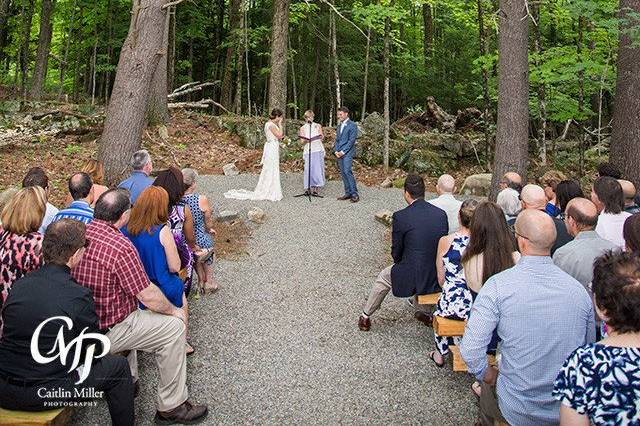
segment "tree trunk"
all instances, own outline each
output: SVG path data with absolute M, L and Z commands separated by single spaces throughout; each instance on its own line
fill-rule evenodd
M 295 67 L 295 62 L 296 61 L 292 60 L 290 65 L 291 71 L 292 93 L 294 107 L 293 108 L 293 117 L 296 121 L 298 118 L 298 104 L 297 85 Z M 290 37 L 288 42 L 289 46 L 289 50 L 293 52 Z
M 107 14 L 108 23 L 107 36 L 107 54 L 106 63 L 107 67 L 111 67 L 113 52 L 113 20 L 112 1 L 110 0 L 108 1 Z M 105 103 L 109 103 L 108 102 L 110 92 L 111 76 L 111 72 L 108 68 L 104 74 L 104 99 Z
M 546 166 L 547 162 L 547 144 L 546 140 L 547 124 L 545 96 L 545 87 L 544 83 L 540 83 L 537 88 L 537 92 L 540 126 L 537 130 L 538 148 L 539 159 L 542 166 Z M 540 59 L 542 54 L 541 35 L 540 8 L 539 4 L 531 4 L 531 9 L 535 20 L 534 27 L 534 45 L 535 59 L 534 63 L 537 69 L 540 65 Z
M 22 5 L 22 35 L 20 51 L 20 60 L 21 86 L 23 94 L 26 98 L 26 85 L 30 60 L 30 38 L 34 7 L 34 0 L 23 0 Z
M 330 14 L 330 23 L 331 45 L 331 50 L 334 76 L 336 96 L 336 105 L 339 109 L 342 105 L 341 86 L 339 72 L 337 50 L 337 34 L 336 27 L 335 14 L 331 9 Z
M 578 105 L 578 113 L 582 116 L 584 111 L 585 89 L 585 74 L 583 69 L 578 71 L 579 88 Z M 578 25 L 577 52 L 578 63 L 583 63 L 583 46 L 584 42 L 583 38 L 584 20 L 584 16 L 579 16 L 578 21 Z M 579 175 L 582 176 L 584 172 L 585 136 L 584 127 L 581 123 L 579 126 L 580 129 L 579 134 L 580 139 L 579 152 Z
M 146 108 L 146 119 L 148 125 L 154 126 L 169 123 L 169 118 L 168 103 L 167 99 L 168 91 L 167 73 L 168 59 L 169 28 L 171 11 L 167 10 L 166 17 L 163 26 L 163 33 L 162 46 L 158 53 L 159 60 L 154 72 Z
M 244 21 L 244 15 L 242 11 L 240 11 L 239 16 L 240 16 L 236 48 L 236 79 L 234 105 L 234 112 L 237 114 L 241 114 L 242 104 L 242 79 L 244 56 L 243 42 L 244 38 L 240 35 L 242 32 L 245 24 Z
M 423 44 L 424 60 L 425 68 L 428 68 L 430 59 L 431 59 L 433 52 L 434 29 L 433 24 L 433 18 L 432 7 L 430 3 L 424 3 L 422 6 L 422 10 L 424 26 L 424 35 Z
M 486 162 L 490 169 L 491 159 L 491 148 L 490 119 L 491 100 L 489 94 L 489 71 L 483 64 L 482 69 L 482 88 L 484 108 L 484 127 L 485 149 Z M 482 56 L 486 56 L 488 51 L 486 30 L 484 20 L 484 11 L 483 0 L 477 0 L 479 33 L 479 39 L 480 53 Z
M 10 12 L 11 0 L 0 0 L 0 67 L 5 59 L 5 54 L 4 49 L 7 43 L 8 37 L 8 21 L 10 16 Z
M 285 112 L 287 101 L 287 57 L 288 35 L 289 11 L 289 0 L 274 0 L 273 11 L 271 48 L 271 60 L 269 86 L 269 110 L 277 108 Z
M 320 55 L 316 53 L 315 58 L 315 62 L 312 82 L 311 89 L 310 87 L 311 92 L 309 100 L 309 107 L 313 112 L 315 109 L 317 93 L 317 87 L 319 83 L 318 79 L 320 70 Z
M 31 86 L 29 94 L 30 98 L 37 100 L 41 99 L 43 92 L 43 88 L 47 70 L 53 27 L 51 20 L 55 4 L 55 0 L 42 0 L 42 9 L 40 17 L 40 27 L 37 51 L 35 67 L 31 82 Z
M 231 105 L 233 93 L 233 62 L 239 40 L 239 30 L 241 0 L 231 0 L 229 12 L 229 37 L 233 42 L 227 47 L 223 78 L 221 89 L 221 99 L 220 103 L 227 109 L 231 108 Z
M 362 109 L 361 120 L 364 120 L 366 115 L 367 100 L 369 69 L 370 50 L 372 33 L 372 27 L 369 25 L 367 33 L 367 41 L 365 59 L 365 63 L 363 83 L 364 88 L 363 89 L 363 94 Z
M 498 88 L 498 107 L 496 147 L 490 198 L 495 201 L 498 190 L 498 182 L 507 171 L 514 171 L 520 174 L 526 182 L 528 159 L 528 126 L 529 116 L 528 99 L 529 89 L 528 66 L 528 26 L 527 11 L 525 5 L 526 0 L 500 0 L 499 45 Z
M 613 131 L 612 135 L 610 160 L 622 170 L 624 176 L 640 188 L 640 150 L 637 145 L 640 140 L 640 83 L 640 47 L 632 45 L 632 40 L 626 32 L 620 31 L 620 49 L 619 47 L 616 90 L 613 118 Z M 631 15 L 640 13 L 640 0 L 620 0 L 621 15 L 625 16 L 630 22 L 620 30 L 639 25 L 638 18 Z M 626 12 L 627 7 L 633 12 Z
M 390 128 L 390 95 L 389 91 L 390 69 L 389 59 L 390 53 L 390 38 L 391 25 L 390 18 L 386 16 L 384 30 L 384 48 L 383 57 L 384 79 L 384 147 L 383 160 L 385 173 L 388 173 L 389 169 L 389 150 Z
M 175 87 L 175 66 L 176 44 L 176 10 L 175 6 L 171 6 L 169 13 L 170 15 L 169 26 L 168 43 L 167 66 L 167 92 L 172 92 Z
M 63 59 L 60 65 L 60 86 L 58 96 L 61 99 L 64 92 L 64 85 L 68 60 L 69 56 L 70 45 L 73 33 L 75 22 L 75 16 L 76 12 L 77 0 L 74 0 L 71 15 L 68 32 L 66 36 L 64 51 L 63 55 Z
M 111 98 L 108 107 L 99 149 L 99 158 L 104 163 L 106 183 L 111 186 L 117 184 L 128 170 L 128 164 L 131 154 L 140 148 L 142 133 L 145 126 L 145 113 L 153 75 L 160 59 L 159 53 L 163 48 L 163 43 L 167 10 L 162 8 L 165 0 L 134 0 L 129 32 L 121 51 Z

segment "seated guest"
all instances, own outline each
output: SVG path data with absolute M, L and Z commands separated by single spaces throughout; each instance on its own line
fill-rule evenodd
M 503 177 L 500 182 L 500 189 L 502 190 L 510 188 L 520 193 L 522 189 L 522 177 L 518 173 L 514 172 L 507 172 Z
M 543 189 L 537 185 L 529 184 L 524 187 L 521 194 L 522 205 L 523 209 L 531 209 L 545 211 L 546 213 L 547 197 Z M 572 238 L 568 232 L 563 221 L 554 217 L 552 219 L 556 229 L 556 240 L 551 249 L 551 255 L 553 255 L 556 250 L 572 240 Z M 507 223 L 514 229 L 516 220 L 512 220 Z
M 91 198 L 91 190 L 93 184 L 90 177 L 87 173 L 81 172 L 75 174 L 70 177 L 68 183 L 69 191 L 74 201 L 66 208 L 59 211 L 54 218 L 54 221 L 66 218 L 76 220 L 88 224 L 93 218 L 94 211 L 90 204 Z
M 515 266 L 489 278 L 480 291 L 474 303 L 460 347 L 461 354 L 470 372 L 481 382 L 480 415 L 482 425 L 492 425 L 497 421 L 520 426 L 557 425 L 559 420 L 559 403 L 552 398 L 553 382 L 565 359 L 577 347 L 595 340 L 594 312 L 590 297 L 581 284 L 554 265 L 549 254 L 557 233 L 552 219 L 546 212 L 529 209 L 522 212 L 515 223 L 516 234 L 522 257 Z M 486 351 L 495 329 L 502 342 L 498 368 L 489 366 Z
M 632 252 L 640 252 L 640 215 L 633 215 L 625 221 L 623 230 L 623 234 L 625 242 L 625 251 Z
M 605 255 L 596 260 L 594 267 L 593 291 L 596 311 L 607 322 L 609 336 L 598 343 L 588 343 L 578 348 L 568 357 L 556 379 L 553 394 L 560 402 L 560 425 L 626 425 L 637 424 L 640 418 L 639 406 L 640 396 L 640 316 L 637 309 L 640 304 L 640 260 L 638 256 L 630 253 L 614 252 Z
M 462 202 L 455 199 L 453 193 L 455 190 L 455 179 L 450 175 L 446 174 L 439 177 L 436 187 L 436 190 L 439 196 L 437 198 L 427 201 L 431 204 L 443 210 L 447 214 L 449 230 L 450 233 L 454 233 L 458 230 L 459 226 L 458 218 L 460 209 Z
M 85 224 L 66 218 L 51 224 L 46 231 L 43 244 L 43 257 L 46 265 L 15 282 L 2 312 L 4 328 L 0 346 L 0 407 L 11 410 L 41 411 L 56 408 L 46 404 L 56 403 L 60 406 L 69 402 L 82 400 L 76 392 L 104 392 L 113 425 L 134 425 L 134 387 L 127 361 L 124 357 L 107 354 L 100 358 L 103 347 L 99 344 L 94 353 L 95 358 L 90 366 L 84 365 L 85 369 L 91 368 L 87 377 L 81 384 L 74 384 L 81 379 L 77 370 L 69 372 L 73 357 L 68 357 L 64 363 L 58 358 L 49 363 L 41 363 L 34 360 L 30 347 L 36 329 L 44 322 L 54 317 L 66 317 L 71 320 L 72 328 L 60 320 L 47 322 L 40 333 L 37 342 L 39 354 L 47 354 L 56 349 L 58 332 L 61 327 L 65 330 L 64 337 L 66 343 L 80 336 L 81 332 L 99 333 L 97 316 L 91 291 L 81 286 L 72 278 L 70 271 L 80 260 L 85 249 Z M 56 399 L 42 398 L 42 389 L 56 390 Z M 83 342 L 84 350 L 90 345 L 97 344 L 96 340 L 89 339 Z
M 370 329 L 370 317 L 380 306 L 391 289 L 395 297 L 406 297 L 439 292 L 435 260 L 439 239 L 448 234 L 448 221 L 446 213 L 442 210 L 424 201 L 425 189 L 424 181 L 419 175 L 409 174 L 405 180 L 404 191 L 405 200 L 409 206 L 402 210 L 395 212 L 393 216 L 391 253 L 395 264 L 386 268 L 379 274 L 358 321 L 359 330 L 366 331 Z
M 622 173 L 620 169 L 615 165 L 609 162 L 603 162 L 598 165 L 597 169 L 599 177 L 611 177 L 615 179 L 622 179 Z
M 42 265 L 42 236 L 38 231 L 42 223 L 46 208 L 46 192 L 39 186 L 32 186 L 20 189 L 3 209 L 1 216 L 2 228 L 0 228 L 0 282 L 2 286 L 0 290 L 0 309 L 11 287 L 14 282 L 28 273 L 37 269 Z
M 511 188 L 506 188 L 498 193 L 496 203 L 502 210 L 507 221 L 515 219 L 522 209 L 522 205 L 520 199 L 520 194 L 515 190 Z
M 149 177 L 153 170 L 152 161 L 150 155 L 147 150 L 140 150 L 133 153 L 130 164 L 133 171 L 129 178 L 125 180 L 118 185 L 118 188 L 126 189 L 130 194 L 132 204 L 134 204 L 141 192 L 153 183 L 153 178 Z
M 87 173 L 90 177 L 93 183 L 91 190 L 90 199 L 91 200 L 90 204 L 92 208 L 95 207 L 95 203 L 102 193 L 106 192 L 109 188 L 103 185 L 104 177 L 104 168 L 102 163 L 93 159 L 89 159 L 81 170 L 81 172 Z M 72 203 L 73 199 L 71 194 L 68 194 L 65 201 L 65 205 L 68 206 Z
M 469 227 L 475 210 L 479 203 L 473 199 L 468 199 L 463 202 L 459 212 L 459 220 L 460 226 L 459 230 L 440 239 L 437 250 L 436 263 L 438 282 L 442 289 L 436 308 L 433 315 L 459 320 L 467 320 L 472 301 L 472 295 L 466 284 L 462 262 L 462 258 L 469 241 Z M 448 345 L 457 345 L 460 339 L 441 336 L 434 333 L 437 351 L 432 351 L 428 357 L 439 367 L 444 367 L 444 359 L 449 353 Z
M 624 197 L 622 187 L 618 181 L 611 177 L 600 177 L 594 182 L 591 197 L 592 201 L 596 205 L 599 215 L 597 225 L 595 229 L 598 234 L 603 238 L 612 242 L 620 248 L 624 248 L 623 228 L 624 222 L 631 214 L 624 211 Z
M 557 217 L 564 220 L 568 202 L 575 198 L 584 198 L 584 194 L 582 189 L 577 181 L 573 180 L 564 180 L 559 183 L 556 187 L 556 193 L 557 205 L 562 213 Z
M 72 272 L 78 283 L 92 290 L 100 329 L 111 341 L 111 354 L 130 350 L 129 361 L 132 375 L 137 381 L 138 375 L 136 350 L 152 353 L 159 370 L 156 423 L 194 423 L 207 416 L 207 406 L 192 405 L 187 399 L 185 346 L 186 340 L 185 312 L 168 301 L 157 286 L 150 283 L 135 247 L 119 230 L 128 223 L 131 205 L 128 192 L 120 189 L 106 191 L 97 201 L 93 220 L 87 227 L 86 236 L 90 243 L 82 259 Z M 145 310 L 136 309 L 139 302 L 145 305 Z
M 540 181 L 548 201 L 545 210 L 551 217 L 558 217 L 562 212 L 557 203 L 556 189 L 558 184 L 562 181 L 567 180 L 566 176 L 561 172 L 554 170 L 546 172 L 541 178 Z
M 636 190 L 635 185 L 631 182 L 627 180 L 618 180 L 623 190 L 624 200 L 624 211 L 633 215 L 633 214 L 640 213 L 640 207 L 636 202 Z
M 181 261 L 181 269 L 185 269 L 184 288 L 185 293 L 188 297 L 191 287 L 195 259 L 193 254 L 196 249 L 194 223 L 190 207 L 184 203 L 183 197 L 186 189 L 183 176 L 181 171 L 174 167 L 160 172 L 152 185 L 161 187 L 165 189 L 169 196 L 168 210 L 169 212 L 169 225 L 175 241 Z
M 199 174 L 193 169 L 186 168 L 182 170 L 185 185 L 187 188 L 183 197 L 183 202 L 188 206 L 193 218 L 196 245 L 200 250 L 195 266 L 198 277 L 198 284 L 200 288 L 205 294 L 209 292 L 213 293 L 218 290 L 218 286 L 213 276 L 214 268 L 214 256 L 213 252 L 214 248 L 214 239 L 216 232 L 213 226 L 213 214 L 210 204 L 206 195 L 199 194 L 196 192 L 196 182 Z
M 617 248 L 615 244 L 600 237 L 594 230 L 598 220 L 598 215 L 596 207 L 592 202 L 584 198 L 575 198 L 569 202 L 565 216 L 565 222 L 567 230 L 574 239 L 556 251 L 553 256 L 553 260 L 556 265 L 581 283 L 588 291 L 593 275 L 593 266 L 594 260 L 608 251 Z
M 33 167 L 26 174 L 22 182 L 22 187 L 24 188 L 34 186 L 40 186 L 45 192 L 45 199 L 48 200 L 50 196 L 50 189 L 48 176 L 41 167 Z M 59 210 L 47 201 L 46 204 L 46 210 L 41 224 L 38 230 L 39 233 L 44 235 L 46 228 L 53 220 Z

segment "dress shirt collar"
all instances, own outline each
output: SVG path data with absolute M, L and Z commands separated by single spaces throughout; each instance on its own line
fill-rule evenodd
M 554 260 L 549 256 L 540 256 L 526 255 L 522 255 L 521 259 L 518 263 L 525 265 L 552 265 Z
M 109 222 L 103 220 L 97 219 L 94 218 L 91 223 L 90 225 L 97 227 L 108 232 L 112 232 L 121 233 L 119 229 Z
M 591 230 L 587 231 L 582 231 L 577 234 L 574 239 L 576 240 L 585 239 L 595 239 L 600 238 L 596 231 L 594 230 Z
M 49 270 L 53 273 L 63 273 L 69 275 L 71 274 L 71 269 L 66 265 L 62 265 L 54 264 L 48 263 L 50 264 L 45 264 L 41 269 L 45 270 Z
M 134 170 L 132 173 L 132 177 L 137 175 L 141 175 L 141 177 L 149 177 L 144 171 L 138 170 Z
M 73 207 L 84 209 L 88 209 L 93 210 L 90 205 L 90 204 L 83 200 L 74 200 L 69 206 L 70 208 Z

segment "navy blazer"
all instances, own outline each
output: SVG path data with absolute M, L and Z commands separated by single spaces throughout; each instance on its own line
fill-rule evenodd
M 391 272 L 393 295 L 399 297 L 406 297 L 434 293 L 441 291 L 437 281 L 436 260 L 438 243 L 441 237 L 448 234 L 448 220 L 445 212 L 422 199 L 418 199 L 409 206 L 393 214 L 392 251 L 392 255 L 394 262 Z
M 357 125 L 350 119 L 346 123 L 343 131 L 339 131 L 342 126 L 340 122 L 336 128 L 336 137 L 334 149 L 334 152 L 339 152 L 341 151 L 345 153 L 345 155 L 349 153 L 354 149 L 358 133 Z

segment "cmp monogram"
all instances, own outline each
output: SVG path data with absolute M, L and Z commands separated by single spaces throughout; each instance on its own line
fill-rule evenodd
M 80 374 L 79 381 L 75 383 L 76 385 L 84 382 L 89 375 L 93 357 L 97 359 L 103 357 L 109 353 L 110 347 L 110 340 L 105 336 L 98 333 L 86 333 L 87 329 L 86 327 L 81 331 L 79 335 L 67 344 L 64 340 L 63 328 L 64 324 L 60 326 L 54 346 L 46 355 L 53 355 L 51 356 L 43 356 L 39 351 L 39 347 L 38 342 L 41 330 L 48 322 L 56 320 L 62 320 L 70 331 L 73 327 L 73 322 L 70 318 L 63 316 L 56 316 L 43 321 L 36 329 L 32 337 L 30 348 L 33 359 L 40 364 L 47 364 L 59 358 L 62 365 L 67 366 L 67 359 L 69 354 L 73 351 L 73 359 L 69 368 L 68 373 L 79 367 L 84 341 L 89 340 L 98 340 L 102 345 L 103 349 L 100 354 L 94 356 L 96 345 L 95 343 L 89 345 L 86 350 Z M 55 352 L 57 348 L 58 353 Z

